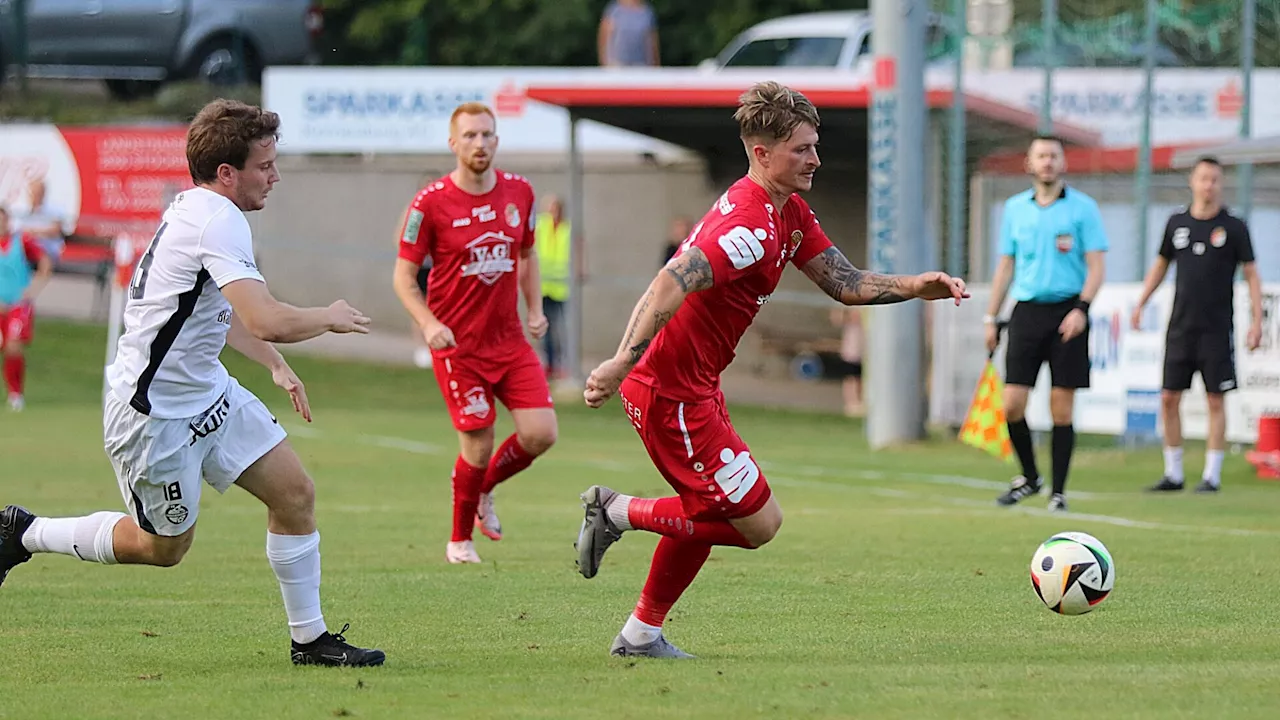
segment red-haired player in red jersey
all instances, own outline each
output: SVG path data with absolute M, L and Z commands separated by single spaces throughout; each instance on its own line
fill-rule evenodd
M 719 199 L 652 283 L 633 312 L 617 354 L 591 372 L 584 394 L 588 406 L 599 407 L 618 391 L 624 408 L 659 472 L 678 493 L 673 497 L 650 499 L 630 497 L 598 485 L 583 493 L 585 516 L 577 541 L 579 571 L 588 579 L 596 575 L 605 550 L 627 530 L 644 530 L 661 535 L 639 603 L 611 647 L 612 655 L 689 658 L 661 634 L 665 616 L 705 563 L 714 545 L 755 549 L 770 541 L 780 529 L 783 514 L 750 450 L 732 427 L 719 386 L 720 373 L 732 362 L 735 346 L 776 287 L 789 261 L 834 299 L 846 305 L 886 304 L 918 299 L 968 298 L 963 281 L 935 271 L 915 276 L 887 276 L 857 270 L 829 240 L 799 192 L 810 190 L 818 166 L 818 112 L 804 95 L 772 82 L 757 84 L 742 95 L 735 117 L 750 161 L 750 171 Z
M 419 327 L 433 355 L 433 369 L 460 440 L 460 453 L 453 471 L 453 531 L 445 552 L 449 563 L 480 563 L 472 539 L 473 526 L 494 541 L 502 537 L 492 498 L 494 487 L 527 467 L 556 441 L 557 423 L 549 388 L 540 360 L 526 338 L 518 312 L 518 295 L 524 296 L 529 334 L 539 339 L 547 330 L 534 243 L 534 190 L 525 178 L 493 167 L 498 140 L 494 113 L 484 104 L 466 103 L 455 109 L 450 122 L 449 147 L 458 160 L 454 171 L 423 188 L 412 201 L 401 227 L 393 288 Z M 516 431 L 494 452 L 495 399 L 509 409 Z M 429 276 L 430 300 L 425 300 L 415 278 L 428 255 L 433 263 Z
M 24 408 L 25 348 L 31 341 L 33 330 L 33 316 L 32 303 L 51 278 L 53 263 L 32 237 L 19 233 L 12 233 L 7 209 L 0 207 L 0 351 L 3 355 L 3 373 L 8 392 L 8 403 L 11 411 L 20 411 Z M 31 265 L 36 265 L 35 275 L 31 271 Z

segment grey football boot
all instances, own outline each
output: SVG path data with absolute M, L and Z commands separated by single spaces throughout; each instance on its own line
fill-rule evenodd
M 618 493 L 604 486 L 591 486 L 580 496 L 583 502 L 584 519 L 574 546 L 579 554 L 576 564 L 580 573 L 586 578 L 593 578 L 597 573 L 604 553 L 611 545 L 622 537 L 622 532 L 610 521 L 606 510 L 608 505 Z
M 673 645 L 661 634 L 653 642 L 643 645 L 631 645 L 620 632 L 613 642 L 610 652 L 611 656 L 628 657 L 646 657 L 662 659 L 693 659 L 697 656 L 686 653 Z

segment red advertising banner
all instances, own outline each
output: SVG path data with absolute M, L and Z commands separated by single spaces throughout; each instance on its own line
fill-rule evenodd
M 122 233 L 151 234 L 173 196 L 192 186 L 185 157 L 186 126 L 180 125 L 149 127 L 59 127 L 47 125 L 16 125 L 0 127 L 0 202 L 19 218 L 31 208 L 30 188 L 34 180 L 44 181 L 46 208 L 66 218 L 66 229 L 85 236 L 112 237 Z

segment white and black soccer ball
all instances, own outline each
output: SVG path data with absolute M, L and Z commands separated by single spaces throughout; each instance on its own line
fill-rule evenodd
M 1051 611 L 1066 615 L 1079 615 L 1089 612 L 1103 602 L 1110 594 L 1114 585 L 1116 570 L 1114 560 L 1105 546 L 1093 536 L 1078 532 L 1062 532 L 1054 535 L 1039 546 L 1032 559 L 1030 566 L 1031 581 L 1037 595 Z

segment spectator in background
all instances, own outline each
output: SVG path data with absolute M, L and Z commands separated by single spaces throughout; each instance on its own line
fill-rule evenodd
M 25 348 L 33 340 L 33 303 L 48 282 L 52 272 L 52 262 L 31 236 L 20 232 L 11 232 L 8 211 L 0 205 L 0 352 L 3 356 L 3 373 L 8 392 L 8 403 L 11 411 L 20 411 L 24 408 Z M 36 265 L 36 273 L 31 272 L 31 265 Z
M 598 33 L 598 49 L 600 65 L 605 67 L 656 66 L 660 65 L 656 15 L 650 5 L 644 0 L 613 0 L 606 8 L 602 16 Z
M 687 239 L 691 231 L 691 222 L 686 216 L 676 216 L 671 223 L 667 243 L 664 248 L 664 254 L 662 262 L 662 266 L 666 265 L 678 250 L 680 245 Z
M 843 386 L 844 414 L 849 418 L 863 415 L 862 377 L 863 338 L 862 309 L 855 307 L 838 307 L 831 310 L 831 322 L 841 329 L 840 357 L 841 361 L 839 368 Z
M 570 292 L 570 258 L 571 224 L 563 215 L 563 203 L 556 195 L 547 195 L 544 201 L 544 210 L 536 217 L 535 234 L 535 245 L 540 269 L 544 314 L 548 321 L 548 328 L 544 337 L 544 346 L 548 377 L 558 379 L 565 376 L 562 355 L 565 308 Z
M 29 199 L 28 211 L 13 218 L 16 230 L 34 237 L 46 255 L 56 264 L 65 249 L 66 237 L 71 231 L 66 213 L 46 202 L 46 185 L 43 179 L 33 179 L 28 187 Z

